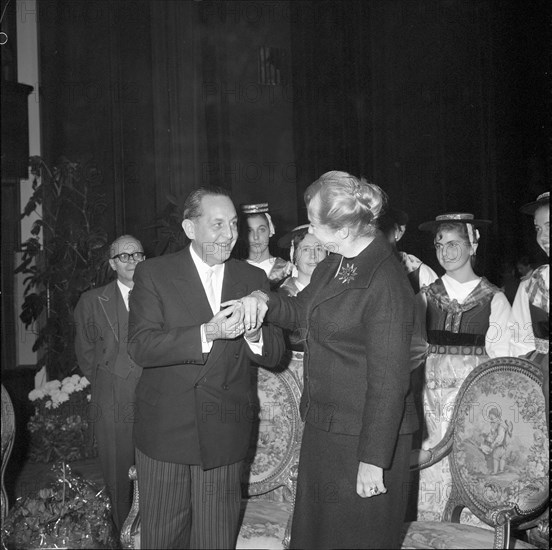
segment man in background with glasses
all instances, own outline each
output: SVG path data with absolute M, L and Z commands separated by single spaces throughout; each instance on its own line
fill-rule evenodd
M 75 349 L 79 367 L 91 383 L 92 397 L 89 420 L 93 423 L 103 477 L 110 494 L 114 524 L 119 532 L 130 509 L 132 497 L 132 490 L 127 471 L 135 462 L 132 434 L 134 422 L 134 392 L 142 370 L 127 354 L 129 310 L 128 297 L 134 285 L 133 278 L 136 265 L 145 259 L 142 243 L 128 234 L 117 238 L 110 246 L 109 265 L 118 278 L 108 284 L 83 293 L 75 309 L 76 334 Z

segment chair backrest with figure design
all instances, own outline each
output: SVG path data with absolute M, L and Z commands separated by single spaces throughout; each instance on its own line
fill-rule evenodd
M 547 506 L 549 494 L 549 480 L 548 476 L 549 450 L 541 370 L 531 362 L 521 358 L 503 357 L 490 360 L 480 365 L 467 377 L 459 391 L 450 425 L 443 439 L 431 452 L 432 459 L 420 467 L 429 467 L 448 455 L 452 479 L 451 493 L 443 514 L 442 522 L 412 522 L 408 527 L 403 548 L 410 548 L 415 539 L 423 536 L 444 547 L 452 547 L 454 537 L 463 533 L 463 548 L 478 547 L 507 548 L 510 540 L 510 529 L 542 514 Z M 458 525 L 463 508 L 467 508 L 481 521 L 493 528 L 494 532 L 468 525 Z M 484 544 L 486 535 L 491 535 L 490 546 Z M 474 537 L 474 546 L 469 545 L 469 536 Z

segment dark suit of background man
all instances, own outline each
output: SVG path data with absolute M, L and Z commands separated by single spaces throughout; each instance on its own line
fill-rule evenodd
M 91 383 L 92 397 L 92 417 L 103 477 L 110 493 L 114 523 L 119 531 L 130 509 L 132 492 L 128 474 L 129 467 L 135 463 L 134 447 L 132 437 L 134 417 L 134 391 L 142 369 L 132 361 L 127 352 L 128 332 L 128 295 L 133 286 L 133 276 L 136 265 L 145 258 L 141 243 L 132 236 L 124 235 L 114 241 L 110 248 L 110 265 L 117 275 L 116 280 L 102 287 L 90 290 L 82 295 L 75 309 L 76 335 L 75 347 L 79 366 Z
M 130 309 L 129 353 L 144 369 L 136 391 L 136 412 L 135 437 L 138 479 L 140 485 L 141 543 L 144 548 L 233 548 L 236 540 L 240 507 L 240 468 L 248 449 L 253 417 L 257 416 L 254 405 L 250 368 L 252 362 L 265 366 L 276 366 L 284 351 L 282 332 L 275 327 L 254 326 L 245 333 L 243 321 L 243 307 L 240 302 L 225 304 L 228 300 L 235 300 L 258 288 L 270 289 L 265 272 L 244 262 L 228 258 L 237 240 L 237 215 L 232 201 L 225 190 L 199 188 L 188 197 L 184 206 L 183 229 L 192 244 L 180 252 L 152 259 L 140 264 L 136 271 Z

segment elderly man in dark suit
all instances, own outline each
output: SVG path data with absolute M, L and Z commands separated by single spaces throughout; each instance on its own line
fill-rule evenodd
M 135 433 L 138 478 L 140 483 L 141 545 L 147 548 L 233 548 L 237 535 L 241 496 L 240 469 L 248 449 L 252 424 L 257 414 L 254 405 L 250 368 L 252 363 L 270 367 L 277 365 L 284 351 L 284 340 L 279 328 L 256 325 L 245 331 L 242 304 L 235 300 L 259 287 L 268 290 L 269 284 L 264 272 L 244 262 L 229 258 L 237 238 L 237 215 L 232 201 L 223 188 L 199 188 L 191 193 L 184 206 L 183 228 L 192 245 L 179 252 L 150 260 L 138 266 L 132 295 L 128 349 L 133 359 L 145 369 L 136 391 L 137 402 Z
M 132 436 L 134 417 L 134 391 L 142 370 L 127 354 L 128 328 L 128 297 L 133 284 L 135 266 L 145 258 L 143 247 L 137 239 L 129 235 L 122 235 L 111 244 L 109 264 L 117 276 L 116 280 L 102 287 L 90 290 L 82 295 L 75 309 L 76 335 L 75 348 L 79 366 L 91 383 L 92 395 L 91 419 L 94 423 L 94 431 L 97 442 L 102 473 L 111 497 L 113 518 L 116 528 L 120 529 L 130 509 L 132 492 L 128 474 L 129 467 L 135 463 L 134 448 Z

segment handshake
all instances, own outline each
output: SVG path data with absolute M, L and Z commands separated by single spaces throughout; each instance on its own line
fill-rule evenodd
M 256 290 L 249 295 L 237 300 L 230 300 L 221 304 L 221 309 L 207 324 L 205 328 L 205 334 L 208 341 L 220 339 L 233 339 L 245 335 L 245 338 L 251 342 L 258 342 L 260 338 L 262 324 L 265 316 L 268 309 L 267 304 L 269 297 L 263 291 Z

